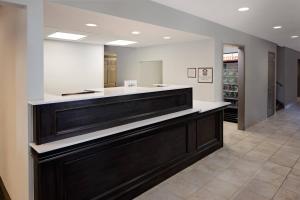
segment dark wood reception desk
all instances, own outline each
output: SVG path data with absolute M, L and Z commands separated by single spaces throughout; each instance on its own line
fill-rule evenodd
M 66 102 L 61 102 L 38 104 L 32 103 L 34 112 L 36 131 L 36 140 L 44 144 L 31 143 L 34 160 L 35 192 L 35 200 L 86 200 L 131 199 L 190 165 L 200 159 L 223 146 L 223 109 L 228 105 L 224 103 L 195 102 L 192 107 L 192 88 L 172 88 L 174 89 L 143 93 L 121 96 L 116 96 L 109 101 L 105 98 L 97 98 Z M 119 107 L 120 115 L 109 110 L 111 103 L 121 103 L 123 105 Z M 53 113 L 66 112 L 57 117 L 53 117 Z M 88 111 L 79 109 L 93 107 Z M 105 125 L 105 118 L 109 123 Z M 111 116 L 105 114 L 112 112 Z M 108 103 L 108 108 L 104 108 Z M 132 107 L 136 104 L 136 109 Z

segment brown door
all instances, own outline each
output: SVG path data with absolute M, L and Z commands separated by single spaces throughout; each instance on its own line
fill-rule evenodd
M 238 129 L 241 130 L 245 130 L 245 55 L 244 48 L 242 47 L 238 47 L 238 77 L 239 75 L 238 82 L 238 91 L 239 89 L 238 96 Z
M 267 116 L 269 117 L 273 115 L 274 115 L 275 109 L 275 53 L 271 52 L 269 52 L 268 55 L 268 103 Z
M 116 87 L 117 77 L 117 56 L 113 54 L 114 55 L 105 55 L 104 64 L 104 87 Z
M 298 60 L 298 84 L 297 82 L 298 88 L 298 93 L 297 97 L 300 97 L 300 60 Z

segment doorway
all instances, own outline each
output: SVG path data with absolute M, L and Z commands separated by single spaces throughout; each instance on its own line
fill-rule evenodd
M 112 87 L 116 87 L 117 85 L 117 55 L 115 54 L 105 54 L 104 57 L 104 86 L 105 88 Z
M 163 82 L 163 65 L 162 61 L 142 61 L 140 62 L 139 71 L 139 80 L 138 82 L 139 86 L 146 87 L 153 86 L 153 84 L 162 84 Z
M 298 70 L 297 85 L 297 96 L 299 99 L 300 95 L 300 58 L 298 61 Z
M 224 101 L 232 103 L 229 107 L 224 110 L 224 121 L 235 123 L 237 123 L 237 127 L 240 131 L 245 129 L 245 58 L 244 47 L 236 45 L 224 45 L 223 54 L 223 93 Z
M 276 63 L 275 65 L 276 60 L 276 56 L 274 52 L 269 52 L 268 55 L 268 94 L 267 111 L 267 116 L 270 117 L 274 115 L 275 111 L 275 97 L 276 99 L 275 92 L 275 71 Z

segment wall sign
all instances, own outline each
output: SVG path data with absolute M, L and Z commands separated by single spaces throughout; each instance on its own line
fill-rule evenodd
M 198 68 L 198 83 L 213 83 L 213 68 L 211 67 L 202 67 Z
M 196 78 L 197 71 L 196 68 L 187 68 L 187 77 L 190 78 Z
M 234 53 L 236 52 L 232 53 L 227 53 L 223 54 L 223 61 L 238 61 L 238 53 Z

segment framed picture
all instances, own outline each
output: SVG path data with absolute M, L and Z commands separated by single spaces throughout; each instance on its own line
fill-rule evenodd
M 196 68 L 187 68 L 187 77 L 190 78 L 196 78 L 196 72 L 197 74 L 196 70 L 197 72 Z
M 211 67 L 202 67 L 198 68 L 198 83 L 213 83 L 213 68 Z

